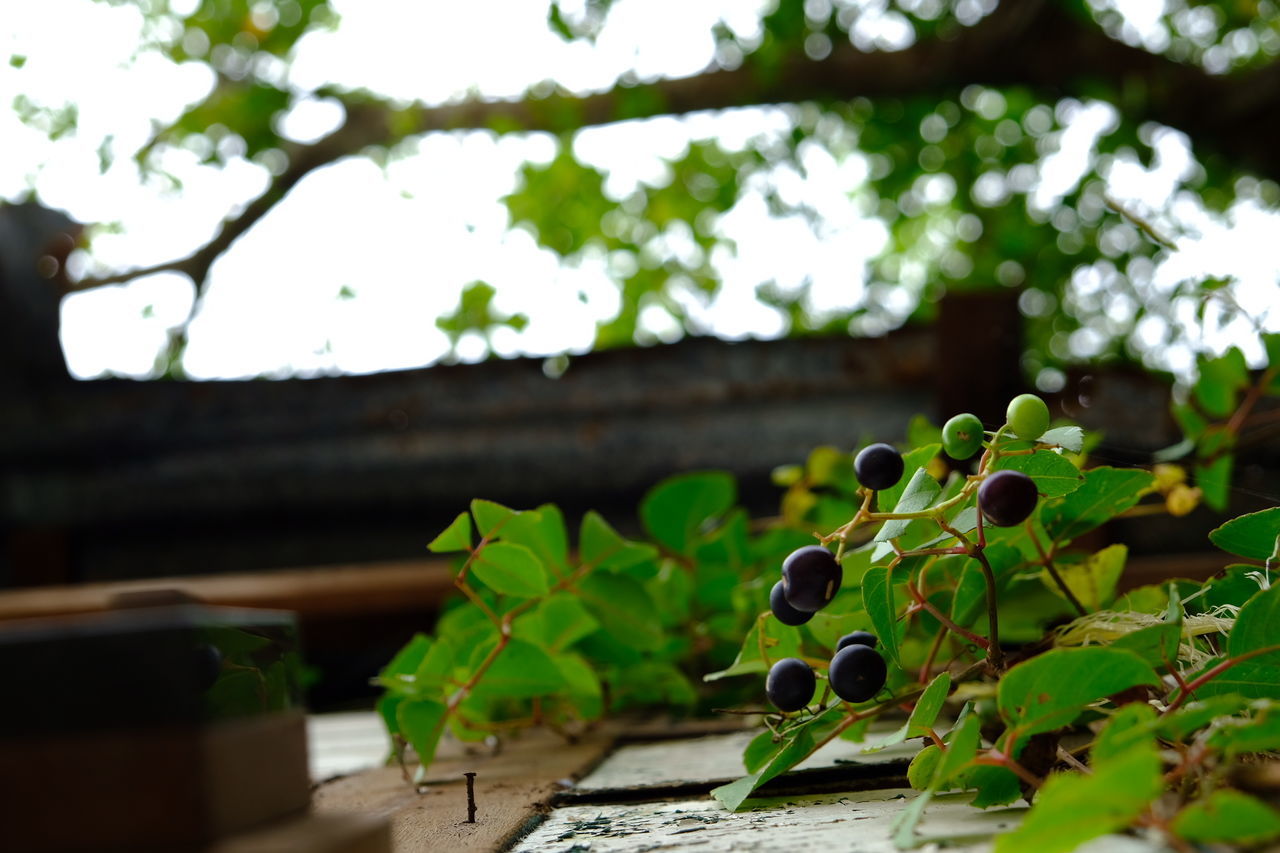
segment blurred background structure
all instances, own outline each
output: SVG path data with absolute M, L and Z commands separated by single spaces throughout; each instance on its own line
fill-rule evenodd
M 422 3 L 301 0 L 62 0 L 7 9 L 0 58 L 0 272 L 0 586 L 24 587 L 234 574 L 241 587 L 201 587 L 217 600 L 297 608 L 333 699 L 343 699 L 416 627 L 423 627 L 449 585 L 445 566 L 423 560 L 425 544 L 471 497 L 603 511 L 625 529 L 639 495 L 662 476 L 694 468 L 726 468 L 741 478 L 743 503 L 763 515 L 777 505 L 769 473 L 820 445 L 898 439 L 913 413 L 939 420 L 963 408 L 997 420 L 1009 395 L 1030 388 L 1105 437 L 1098 458 L 1130 465 L 1179 440 L 1168 391 L 1233 344 L 1250 365 L 1263 361 L 1262 333 L 1280 331 L 1280 126 L 1280 10 L 1272 0 L 753 0 Z M 1234 511 L 1275 499 L 1275 431 L 1242 442 Z M 1148 541 L 1152 553 L 1199 548 L 1217 516 L 1207 510 Z M 8 616 L 37 600 L 9 595 Z

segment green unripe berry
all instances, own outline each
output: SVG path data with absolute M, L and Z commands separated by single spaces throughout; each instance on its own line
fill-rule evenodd
M 942 428 L 943 450 L 954 459 L 963 461 L 970 458 L 981 448 L 984 435 L 983 425 L 976 415 L 969 413 L 962 413 L 950 418 Z
M 1036 440 L 1049 428 L 1050 414 L 1047 406 L 1041 398 L 1032 394 L 1023 394 L 1014 398 L 1009 404 L 1007 411 L 1007 422 L 1010 430 L 1016 437 L 1026 440 Z

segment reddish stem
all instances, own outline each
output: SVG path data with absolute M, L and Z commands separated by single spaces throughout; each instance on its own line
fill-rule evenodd
M 916 601 L 920 608 L 926 611 L 936 618 L 947 629 L 964 637 L 990 653 L 992 646 L 988 640 L 958 625 L 924 598 L 912 583 L 906 582 L 907 589 Z
M 1274 645 L 1252 650 L 1252 651 L 1226 659 L 1186 684 L 1185 689 L 1181 690 L 1176 698 L 1165 710 L 1162 715 L 1166 715 L 1179 708 L 1194 691 L 1209 681 L 1238 664 L 1262 655 L 1280 652 L 1280 645 Z

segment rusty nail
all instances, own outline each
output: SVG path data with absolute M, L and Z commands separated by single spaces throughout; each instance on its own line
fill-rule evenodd
M 474 793 L 474 779 L 477 774 L 474 772 L 468 772 L 464 773 L 467 783 L 468 814 L 467 823 L 475 823 L 476 807 Z

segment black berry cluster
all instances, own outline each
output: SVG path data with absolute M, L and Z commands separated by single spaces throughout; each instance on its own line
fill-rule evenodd
M 867 702 L 884 687 L 887 677 L 887 663 L 876 648 L 878 639 L 867 631 L 855 631 L 839 639 L 836 652 L 829 664 L 827 678 L 831 691 L 842 700 L 855 703 Z M 773 664 L 766 678 L 766 694 L 770 702 L 781 711 L 788 712 L 800 710 L 811 702 L 816 691 L 817 678 L 811 666 L 800 658 L 785 658 Z

